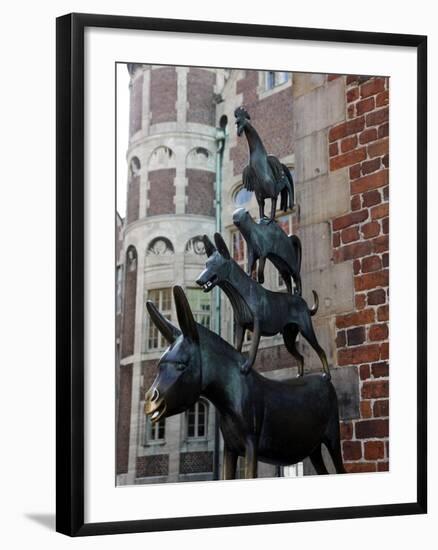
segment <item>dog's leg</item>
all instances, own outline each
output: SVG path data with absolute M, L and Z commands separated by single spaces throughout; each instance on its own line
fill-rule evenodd
M 223 479 L 228 480 L 235 479 L 236 475 L 236 470 L 238 455 L 229 449 L 225 443 L 224 447 L 223 462 Z
M 276 208 L 277 202 L 277 198 L 273 199 L 271 199 L 271 214 L 270 219 L 273 220 L 275 219 Z
M 260 323 L 258 319 L 254 317 L 254 329 L 252 335 L 251 346 L 248 358 L 245 362 L 241 367 L 242 373 L 246 374 L 250 369 L 253 365 L 255 361 L 261 335 L 260 330 Z
M 302 294 L 302 289 L 301 276 L 299 273 L 295 273 L 293 276 L 294 282 L 296 286 L 295 291 L 295 293 L 301 296 Z
M 259 258 L 258 269 L 258 282 L 261 284 L 265 283 L 264 282 L 264 271 L 266 259 L 266 257 L 262 256 Z
M 243 326 L 236 322 L 235 331 L 235 347 L 237 351 L 241 352 L 243 344 L 245 333 L 245 329 Z
M 248 250 L 248 258 L 247 269 L 247 273 L 251 278 L 253 273 L 257 259 L 255 256 L 254 251 L 252 251 Z
M 310 318 L 310 314 L 307 312 L 302 315 L 301 320 L 300 331 L 308 342 L 313 348 L 318 355 L 322 363 L 324 372 L 328 377 L 332 376 L 330 374 L 327 358 L 325 352 L 321 347 L 318 342 L 315 335 L 312 323 Z
M 246 443 L 245 454 L 245 479 L 250 479 L 257 478 L 257 447 L 255 442 L 252 438 L 248 438 Z

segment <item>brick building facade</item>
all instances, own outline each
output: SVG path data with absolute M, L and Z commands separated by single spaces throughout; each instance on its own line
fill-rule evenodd
M 128 169 L 127 211 L 121 234 L 118 268 L 120 359 L 117 368 L 117 484 L 123 484 L 212 479 L 220 464 L 215 411 L 209 403 L 201 401 L 189 412 L 149 426 L 143 414 L 144 393 L 153 380 L 164 343 L 147 318 L 145 299 L 152 299 L 168 317 L 177 322 L 170 290 L 175 283 L 184 286 L 197 320 L 219 332 L 228 342 L 233 340 L 232 308 L 222 293 L 219 318 L 215 295 L 203 294 L 194 283 L 206 259 L 199 236 L 205 233 L 212 236 L 216 227 L 216 183 L 221 180 L 221 232 L 236 260 L 243 265 L 246 253 L 244 243 L 232 223 L 232 212 L 242 205 L 256 218 L 258 211 L 255 199 L 242 188 L 241 174 L 248 157 L 246 139 L 236 137 L 233 114 L 235 107 L 244 104 L 269 153 L 276 155 L 295 175 L 297 207 L 291 212 L 278 212 L 278 222 L 285 231 L 297 234 L 303 243 L 303 296 L 311 303 L 313 288 L 319 293 L 320 307 L 314 321 L 316 335 L 327 354 L 340 404 L 343 458 L 349 472 L 388 470 L 389 461 L 388 362 L 388 80 L 383 78 L 140 65 L 128 65 L 131 78 L 130 137 L 127 157 Z M 283 380 L 297 375 L 296 361 L 286 350 L 281 337 L 262 338 L 255 367 L 266 376 Z M 313 473 L 307 461 L 301 469 L 277 469 L 260 463 L 260 476 L 288 475 Z M 321 370 L 318 358 L 302 339 L 299 343 L 306 371 Z M 267 264 L 265 286 L 275 291 L 286 291 L 275 269 Z M 218 155 L 225 135 L 223 154 Z

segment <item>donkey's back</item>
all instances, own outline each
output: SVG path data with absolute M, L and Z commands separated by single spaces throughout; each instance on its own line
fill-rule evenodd
M 314 449 L 323 442 L 330 423 L 338 421 L 338 413 L 336 392 L 329 378 L 321 374 L 311 374 L 306 376 L 287 381 L 273 381 L 260 376 L 259 383 L 263 385 L 264 404 L 263 417 L 259 438 L 259 459 L 265 462 L 280 465 L 289 465 L 300 461 L 311 454 Z

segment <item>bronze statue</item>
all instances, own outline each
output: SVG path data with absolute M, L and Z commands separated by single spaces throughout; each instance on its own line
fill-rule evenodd
M 325 374 L 330 378 L 329 368 L 325 352 L 318 343 L 310 317 L 317 313 L 318 303 L 318 294 L 314 291 L 315 304 L 313 308 L 309 309 L 304 299 L 297 294 L 291 294 L 270 291 L 264 288 L 244 272 L 241 268 L 231 257 L 228 249 L 223 239 L 219 233 L 215 233 L 214 237 L 216 248 L 205 234 L 204 241 L 206 252 L 208 257 L 205 270 L 201 273 L 196 282 L 205 292 L 209 292 L 217 285 L 223 290 L 230 300 L 233 309 L 236 326 L 236 350 L 241 351 L 246 330 L 252 331 L 253 335 L 248 359 L 241 366 L 242 372 L 247 373 L 254 364 L 261 336 L 271 336 L 281 333 L 287 349 L 298 361 L 299 377 L 304 374 L 304 361 L 302 356 L 296 348 L 296 340 L 298 333 L 302 334 L 318 355 L 322 363 Z
M 238 456 L 245 457 L 245 478 L 257 478 L 257 460 L 276 465 L 292 465 L 309 456 L 318 474 L 328 474 L 321 453 L 321 444 L 325 443 L 338 473 L 345 473 L 341 453 L 337 395 L 328 375 L 314 374 L 286 382 L 269 380 L 253 370 L 243 377 L 240 369 L 246 361 L 244 357 L 219 336 L 195 322 L 185 294 L 180 287 L 174 287 L 174 297 L 180 330 L 164 317 L 151 302 L 147 302 L 147 308 L 153 322 L 170 345 L 161 358 L 158 367 L 158 373 L 145 397 L 144 411 L 154 423 L 161 418 L 174 415 L 189 409 L 202 395 L 210 400 L 218 411 L 224 444 L 223 479 L 235 479 Z
M 300 273 L 302 250 L 300 239 L 295 235 L 287 235 L 276 222 L 267 224 L 255 222 L 247 211 L 243 208 L 239 208 L 233 214 L 233 223 L 239 230 L 246 242 L 248 260 L 247 273 L 251 276 L 258 259 L 258 282 L 264 284 L 264 270 L 266 259 L 270 260 L 278 270 L 286 285 L 288 292 L 292 293 L 291 276 L 295 284 L 295 292 L 300 295 L 302 294 Z
M 270 219 L 274 221 L 278 195 L 281 194 L 281 209 L 285 211 L 294 207 L 294 184 L 290 170 L 274 156 L 268 155 L 262 142 L 256 130 L 250 123 L 250 115 L 244 108 L 238 107 L 234 113 L 236 119 L 237 133 L 238 137 L 245 131 L 249 149 L 249 164 L 244 168 L 242 176 L 244 187 L 249 191 L 254 191 L 259 207 L 260 219 L 264 218 L 264 213 L 265 199 L 271 198 L 271 214 Z

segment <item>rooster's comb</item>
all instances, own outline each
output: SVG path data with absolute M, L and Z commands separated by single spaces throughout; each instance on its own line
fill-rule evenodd
M 250 116 L 248 112 L 242 107 L 237 107 L 234 112 L 234 115 L 236 119 L 243 118 L 250 120 Z

